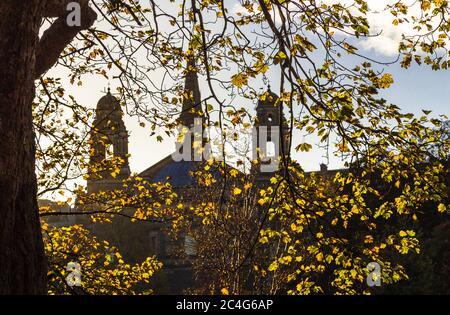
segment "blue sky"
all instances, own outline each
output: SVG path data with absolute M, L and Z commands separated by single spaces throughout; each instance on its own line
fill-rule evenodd
M 432 71 L 429 67 L 413 65 L 407 70 L 400 68 L 399 64 L 384 67 L 386 71 L 394 75 L 394 84 L 390 89 L 383 91 L 382 96 L 390 102 L 397 104 L 404 112 L 410 112 L 420 115 L 422 109 L 432 110 L 435 115 L 444 114 L 450 117 L 450 77 L 448 71 Z M 125 117 L 125 123 L 130 133 L 129 151 L 131 155 L 130 164 L 132 171 L 139 173 L 174 151 L 174 139 L 167 139 L 162 143 L 156 141 L 156 136 L 151 137 L 148 128 L 141 128 L 136 117 Z M 369 4 L 379 12 L 368 17 L 375 31 L 382 31 L 381 36 L 364 40 L 360 43 L 362 48 L 361 52 L 376 59 L 385 60 L 395 59 L 398 42 L 402 32 L 409 32 L 405 27 L 394 27 L 389 16 L 387 16 L 385 11 L 380 11 L 390 0 L 370 0 Z M 48 75 L 63 78 L 64 85 L 69 93 L 75 96 L 79 102 L 91 108 L 95 108 L 97 102 L 108 85 L 108 81 L 97 76 L 85 78 L 83 86 L 71 86 L 67 81 L 67 73 L 56 66 Z M 316 148 L 308 153 L 294 154 L 306 170 L 318 170 L 320 162 L 325 162 L 322 152 Z M 330 160 L 329 168 L 337 168 L 342 166 L 342 162 L 337 157 Z M 200 76 L 200 85 L 206 87 Z M 110 82 L 113 89 L 117 84 Z M 332 3 L 336 0 L 324 0 Z M 302 139 L 293 139 L 298 143 Z M 268 78 L 275 81 L 277 78 Z
M 414 65 L 408 70 L 403 69 L 397 64 L 389 67 L 389 71 L 394 75 L 394 84 L 390 89 L 383 93 L 383 96 L 390 101 L 399 105 L 405 111 L 412 112 L 416 114 L 420 114 L 421 109 L 427 109 L 432 110 L 434 114 L 445 114 L 450 117 L 450 75 L 449 71 L 434 71 L 425 66 L 420 66 Z
M 409 69 L 403 69 L 397 64 L 385 68 L 387 72 L 393 73 L 394 83 L 390 89 L 383 91 L 382 96 L 390 102 L 397 104 L 404 112 L 411 112 L 417 115 L 422 115 L 421 109 L 432 110 L 434 115 L 444 114 L 450 117 L 450 77 L 448 71 L 434 71 L 425 66 L 418 66 L 414 65 Z M 140 127 L 136 117 L 125 117 L 125 122 L 130 134 L 129 150 L 131 155 L 130 162 L 131 169 L 136 172 L 142 171 L 174 151 L 174 139 L 167 139 L 162 143 L 156 141 L 156 137 L 150 137 L 150 130 Z M 103 95 L 109 81 L 97 79 L 91 81 L 87 80 L 83 87 L 76 87 L 70 88 L 82 104 L 94 108 L 99 98 Z M 322 151 L 315 149 L 309 153 L 294 154 L 306 170 L 317 170 L 321 162 L 325 162 Z M 336 158 L 330 160 L 329 168 L 337 168 L 342 166 L 342 162 Z M 371 52 L 372 57 L 380 57 L 379 55 Z M 294 139 L 298 142 L 302 139 Z M 201 85 L 205 86 L 203 81 Z

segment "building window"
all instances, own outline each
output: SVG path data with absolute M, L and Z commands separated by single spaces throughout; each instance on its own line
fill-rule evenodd
M 187 235 L 186 237 L 185 235 L 185 240 L 184 244 L 185 250 L 185 254 L 189 256 L 195 256 L 196 254 L 196 241 L 191 236 Z
M 266 156 L 269 157 L 275 157 L 276 152 L 275 147 L 275 143 L 271 141 L 266 143 Z

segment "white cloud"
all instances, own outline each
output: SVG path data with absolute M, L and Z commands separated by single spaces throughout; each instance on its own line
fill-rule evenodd
M 394 18 L 390 11 L 385 9 L 388 4 L 391 4 L 396 1 L 388 0 L 379 0 L 375 1 L 371 0 L 369 5 L 371 12 L 368 16 L 368 21 L 371 28 L 370 29 L 372 34 L 381 34 L 378 36 L 372 37 L 362 40 L 362 47 L 368 50 L 372 50 L 383 55 L 392 56 L 398 53 L 399 44 L 402 38 L 402 34 L 413 34 L 413 25 L 403 23 L 396 26 L 392 24 Z M 417 5 L 411 9 L 411 12 L 417 10 Z
M 371 35 L 379 34 L 379 35 L 366 38 L 361 40 L 361 44 L 362 48 L 368 51 L 373 51 L 380 54 L 388 56 L 394 56 L 398 54 L 399 43 L 400 43 L 403 34 L 407 36 L 418 32 L 413 29 L 413 25 L 409 23 L 401 23 L 397 25 L 393 25 L 394 16 L 393 16 L 387 6 L 395 4 L 398 0 L 367 0 L 369 7 L 369 12 L 367 17 L 370 27 Z M 410 0 L 404 3 L 409 6 L 408 16 L 412 15 L 419 16 L 420 12 L 420 4 L 416 1 Z M 339 3 L 348 5 L 353 3 L 353 0 L 323 0 L 323 2 L 328 4 Z
M 388 5 L 394 4 L 397 0 L 368 0 L 369 10 L 367 17 L 370 27 L 371 34 L 378 34 L 380 35 L 361 39 L 360 43 L 363 49 L 369 51 L 371 50 L 377 53 L 388 56 L 395 56 L 398 52 L 398 47 L 403 33 L 412 31 L 412 26 L 401 24 L 395 27 L 392 23 L 394 18 L 388 9 L 386 9 Z M 322 2 L 329 5 L 339 3 L 348 6 L 353 4 L 354 0 L 322 0 Z M 358 13 L 355 9 L 355 13 L 358 14 Z
M 368 0 L 370 11 L 367 16 L 370 27 L 371 33 L 380 35 L 367 38 L 361 39 L 361 44 L 362 48 L 368 51 L 373 51 L 380 54 L 388 56 L 395 56 L 398 52 L 398 47 L 402 37 L 402 34 L 413 34 L 414 32 L 411 24 L 400 24 L 396 26 L 392 24 L 394 18 L 389 9 L 386 9 L 388 5 L 396 4 L 397 0 Z M 321 2 L 329 5 L 339 3 L 348 6 L 354 3 L 354 0 L 323 0 Z M 249 12 L 238 3 L 233 6 L 231 13 L 234 15 L 238 13 L 245 15 Z M 413 6 L 408 12 L 417 15 L 420 11 L 417 1 L 409 0 L 409 4 Z M 280 23 L 279 19 L 275 15 L 275 22 Z M 255 4 L 253 9 L 257 10 L 257 5 Z
M 411 30 L 410 26 L 402 24 L 395 26 L 392 23 L 392 15 L 388 12 L 382 12 L 378 13 L 373 13 L 368 16 L 368 20 L 370 27 L 371 34 L 379 34 L 378 36 L 370 37 L 363 40 L 361 44 L 364 49 L 368 50 L 372 50 L 378 53 L 389 56 L 395 55 L 398 53 L 398 49 L 403 33 L 407 33 Z

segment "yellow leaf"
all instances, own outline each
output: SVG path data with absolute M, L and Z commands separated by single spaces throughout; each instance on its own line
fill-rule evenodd
M 291 227 L 291 230 L 295 232 L 296 230 L 297 232 L 297 225 L 294 223 L 292 223 L 290 227 Z
M 339 151 L 344 152 L 342 153 L 348 152 L 350 151 L 348 147 L 345 143 L 346 142 L 343 142 L 339 144 L 338 147 Z
M 278 262 L 274 261 L 276 262 L 272 262 L 270 266 L 268 268 L 269 271 L 274 271 L 278 269 Z
M 230 169 L 230 174 L 232 177 L 236 177 L 239 173 L 236 169 L 232 169 L 231 171 Z
M 238 73 L 240 74 L 236 74 L 231 77 L 231 83 L 236 86 L 240 88 L 241 87 L 248 84 L 248 78 L 246 74 L 244 73 Z
M 378 83 L 379 87 L 385 89 L 385 88 L 389 88 L 394 81 L 392 75 L 388 73 L 384 74 L 383 74 L 381 78 L 380 78 Z
M 319 261 L 319 262 L 323 260 L 323 252 L 322 254 L 321 252 L 317 254 L 316 257 L 317 261 Z
M 255 72 L 256 71 L 260 73 L 264 73 L 263 74 L 267 72 L 268 68 L 268 65 L 266 63 L 259 61 L 254 65 Z
M 426 1 L 426 0 L 422 2 L 421 7 L 423 11 L 426 11 L 430 9 L 431 5 L 430 1 Z
M 334 259 L 332 255 L 327 255 L 326 259 L 325 259 L 328 264 L 330 264 Z

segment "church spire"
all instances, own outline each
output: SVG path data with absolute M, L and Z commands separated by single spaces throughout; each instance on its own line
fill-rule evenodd
M 195 118 L 200 118 L 204 119 L 201 101 L 201 97 L 197 73 L 194 56 L 190 54 L 187 64 L 185 75 L 185 81 L 183 97 L 182 111 L 179 118 L 179 122 L 184 126 L 189 127 L 193 125 Z

